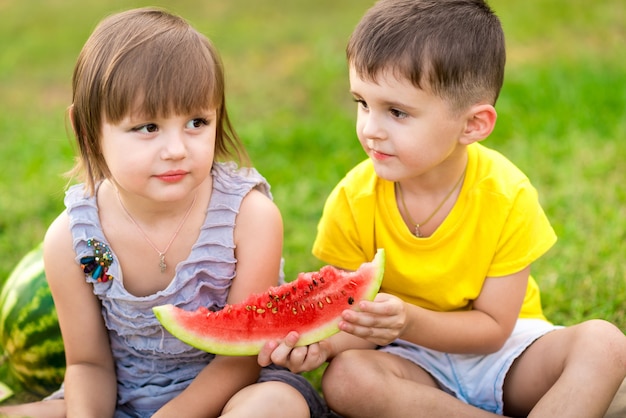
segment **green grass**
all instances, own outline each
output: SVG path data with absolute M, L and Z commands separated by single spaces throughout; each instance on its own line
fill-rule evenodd
M 0 281 L 7 276 L 19 259 L 42 238 L 47 226 L 62 209 L 62 198 L 66 180 L 60 175 L 72 166 L 73 147 L 66 129 L 65 110 L 70 101 L 70 78 L 75 57 L 96 23 L 108 13 L 135 6 L 158 4 L 181 14 L 212 39 L 223 55 L 227 71 L 229 112 L 258 169 L 268 178 L 285 222 L 286 277 L 320 267 L 309 253 L 325 197 L 343 174 L 364 157 L 354 134 L 354 106 L 348 93 L 344 48 L 351 30 L 372 1 L 354 0 L 294 0 L 166 1 L 80 0 L 30 1 L 0 0 Z M 542 288 L 546 313 L 557 323 L 569 324 L 596 317 L 608 319 L 626 331 L 626 109 L 625 10 L 622 0 L 607 0 L 591 3 L 580 0 L 531 0 L 520 2 L 493 0 L 491 4 L 501 17 L 507 37 L 508 55 L 506 82 L 497 106 L 499 116 L 497 128 L 485 144 L 503 152 L 527 173 L 540 192 L 542 203 L 558 234 L 558 245 L 534 265 L 533 272 Z

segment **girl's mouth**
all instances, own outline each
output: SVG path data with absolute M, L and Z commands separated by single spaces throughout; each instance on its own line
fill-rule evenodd
M 182 180 L 188 173 L 188 172 L 181 170 L 172 170 L 156 175 L 155 177 L 165 182 L 172 183 L 178 182 Z

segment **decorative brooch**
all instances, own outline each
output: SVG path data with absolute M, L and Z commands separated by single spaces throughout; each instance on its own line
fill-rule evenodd
M 113 277 L 107 273 L 109 267 L 113 261 L 112 253 L 107 245 L 100 242 L 94 239 L 88 239 L 87 242 L 88 247 L 92 247 L 94 251 L 93 256 L 85 256 L 80 259 L 81 267 L 85 274 L 90 274 L 93 279 L 97 280 L 97 282 L 106 282 L 113 279 Z

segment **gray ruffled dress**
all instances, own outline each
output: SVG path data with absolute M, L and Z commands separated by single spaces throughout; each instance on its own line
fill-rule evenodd
M 175 277 L 167 288 L 152 295 L 137 297 L 126 291 L 120 266 L 102 231 L 95 197 L 85 196 L 82 185 L 75 185 L 68 190 L 65 201 L 70 220 L 77 263 L 88 265 L 96 250 L 110 259 L 108 271 L 86 268 L 86 280 L 93 285 L 93 292 L 102 302 L 102 312 L 109 336 L 117 371 L 118 389 L 116 417 L 149 417 L 163 405 L 184 390 L 201 370 L 213 359 L 214 355 L 196 349 L 182 342 L 165 331 L 152 312 L 152 306 L 172 304 L 187 310 L 194 310 L 203 305 L 214 311 L 224 307 L 236 267 L 233 233 L 237 214 L 244 196 L 253 189 L 259 190 L 271 198 L 270 187 L 266 180 L 253 168 L 237 168 L 234 163 L 215 163 L 212 170 L 213 190 L 203 227 L 188 259 L 177 265 Z M 285 381 L 298 389 L 309 402 L 312 416 L 325 416 L 327 410 L 322 400 L 309 383 L 303 378 L 286 370 L 272 367 L 262 370 L 260 381 L 273 380 Z M 47 399 L 63 398 L 62 387 Z

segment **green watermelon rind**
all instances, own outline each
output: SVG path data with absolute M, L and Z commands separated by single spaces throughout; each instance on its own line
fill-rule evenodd
M 263 339 L 247 342 L 240 341 L 235 343 L 229 343 L 206 335 L 202 336 L 180 325 L 177 319 L 178 315 L 194 315 L 194 312 L 187 312 L 170 304 L 154 307 L 153 311 L 161 324 L 174 336 L 184 342 L 198 349 L 218 355 L 239 356 L 257 355 L 268 340 Z M 363 264 L 355 273 L 364 274 L 368 269 L 373 269 L 372 279 L 360 300 L 373 300 L 380 288 L 384 274 L 385 254 L 384 249 L 379 249 L 371 262 Z M 319 327 L 301 334 L 297 346 L 303 346 L 313 344 L 331 336 L 339 332 L 340 317 L 335 317 Z
M 39 244 L 23 257 L 9 275 L 0 293 L 0 351 L 2 351 L 2 367 L 8 374 L 7 378 L 21 386 L 20 390 L 26 390 L 34 394 L 44 396 L 58 388 L 62 382 L 65 370 L 65 355 L 56 312 L 50 291 L 45 278 L 42 244 Z

